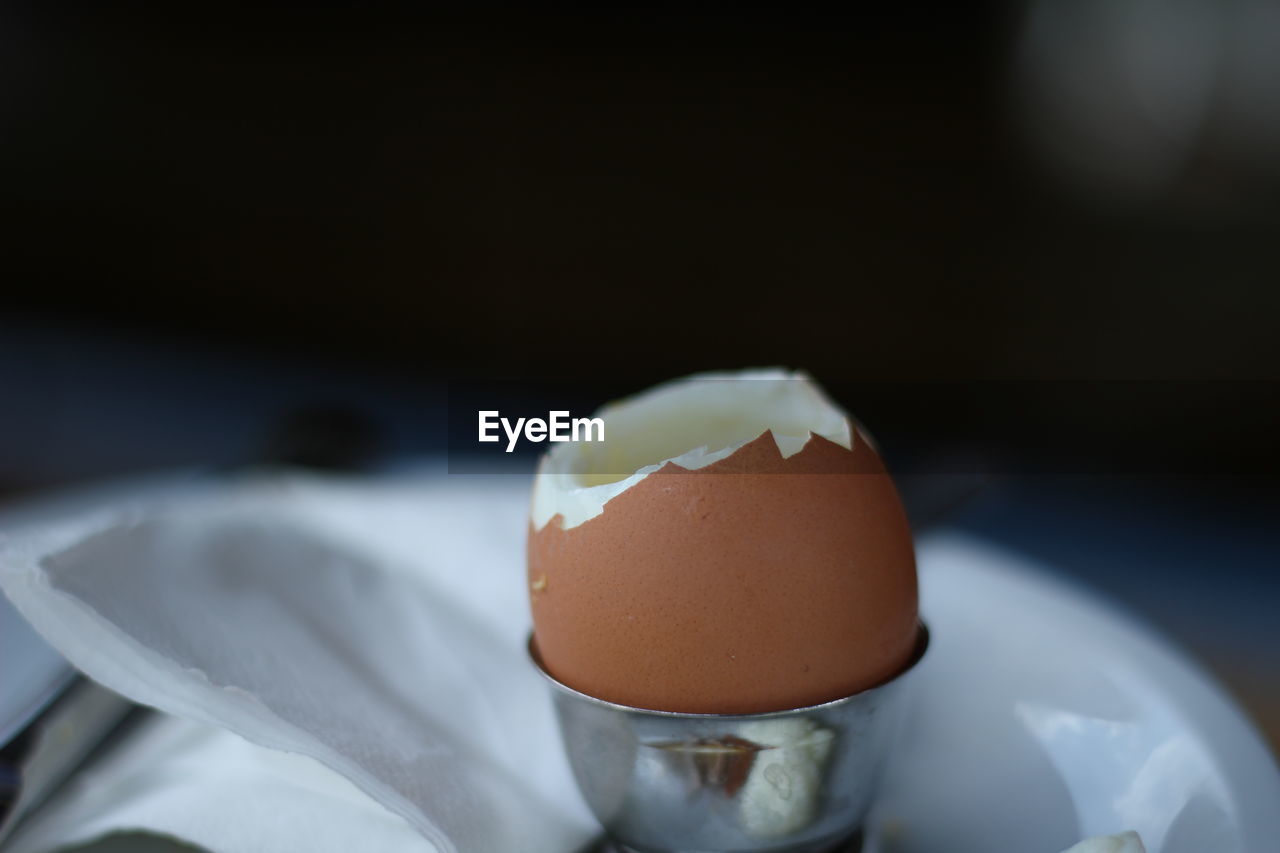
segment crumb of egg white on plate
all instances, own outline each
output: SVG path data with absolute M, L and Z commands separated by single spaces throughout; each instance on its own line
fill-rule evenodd
M 1145 853 L 1146 849 L 1137 833 L 1132 830 L 1117 834 L 1086 839 L 1068 849 L 1062 853 Z

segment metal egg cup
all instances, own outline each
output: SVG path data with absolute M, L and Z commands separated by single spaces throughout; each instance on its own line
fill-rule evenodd
M 929 642 L 928 630 L 921 624 L 913 657 L 897 676 L 883 684 L 831 702 L 784 711 L 738 715 L 672 713 L 628 707 L 588 696 L 559 682 L 542 666 L 532 636 L 528 647 L 531 658 L 549 683 L 567 755 L 585 800 L 619 850 L 648 853 L 827 853 L 858 836 L 903 715 L 905 677 L 923 657 Z

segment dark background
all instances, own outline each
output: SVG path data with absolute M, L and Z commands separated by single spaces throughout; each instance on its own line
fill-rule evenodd
M 419 5 L 271 4 L 252 9 L 198 3 L 171 10 L 131 4 L 6 4 L 0 12 L 0 494 L 13 501 L 56 485 L 174 467 L 223 469 L 265 459 L 343 466 L 375 466 L 446 449 L 449 400 L 499 386 L 522 405 L 570 395 L 580 409 L 689 371 L 776 363 L 808 369 L 881 437 L 922 526 L 985 483 L 952 521 L 1056 562 L 1173 633 L 1234 686 L 1279 742 L 1276 516 L 1280 270 L 1280 23 L 1262 2 L 1149 5 L 1042 1 L 883 5 L 833 16 L 799 11 L 427 11 Z

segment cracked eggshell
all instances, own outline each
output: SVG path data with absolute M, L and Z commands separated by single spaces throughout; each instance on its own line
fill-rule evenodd
M 675 712 L 743 714 L 801 707 L 841 698 L 891 679 L 911 658 L 918 626 L 916 572 L 910 531 L 898 494 L 876 450 L 803 375 L 749 374 L 788 381 L 778 393 L 738 382 L 716 387 L 659 412 L 649 425 L 664 435 L 661 451 L 696 468 L 669 461 L 650 465 L 643 475 L 600 477 L 550 472 L 557 479 L 549 486 L 546 459 L 539 475 L 528 545 L 528 574 L 537 650 L 546 669 L 561 682 L 588 695 L 634 707 Z M 756 433 L 749 441 L 734 434 L 727 443 L 671 423 L 698 401 L 723 408 L 734 430 Z M 539 498 L 546 502 L 549 488 L 552 503 L 575 510 L 595 500 L 600 503 L 567 524 L 561 511 L 539 523 Z M 784 402 L 779 396 L 804 398 L 789 421 L 755 432 Z M 664 388 L 619 405 L 644 409 Z M 803 430 L 806 420 L 821 423 L 837 440 Z M 560 445 L 558 452 L 577 452 L 578 445 Z M 593 488 L 609 493 L 603 500 L 589 494 Z M 834 411 L 843 429 L 831 426 Z

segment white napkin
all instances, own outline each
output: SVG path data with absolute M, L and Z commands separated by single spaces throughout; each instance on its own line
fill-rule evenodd
M 403 819 L 385 809 L 344 778 L 309 758 L 257 746 L 227 731 L 164 714 L 147 716 L 121 743 L 73 777 L 62 791 L 27 821 L 5 849 L 11 853 L 42 853 L 69 845 L 89 844 L 81 851 L 191 851 L 175 839 L 212 851 L 378 851 L 382 853 L 431 853 L 436 849 Z
M 529 627 L 523 570 L 525 495 L 503 477 L 464 479 L 440 474 L 389 485 L 304 479 L 255 479 L 185 495 L 168 505 L 112 512 L 7 535 L 0 545 L 0 586 L 43 636 L 92 678 L 133 699 L 198 723 L 229 730 L 263 746 L 311 757 L 349 780 L 407 822 L 438 851 L 572 851 L 596 832 L 563 758 L 545 687 L 523 653 Z M 188 838 L 218 853 L 289 849 L 259 841 L 253 813 L 239 820 L 227 816 Z M 354 849 L 337 829 L 293 848 L 322 851 Z M 342 823 L 317 808 L 314 829 Z M 180 834 L 188 830 L 140 819 L 137 825 Z M 32 851 L 68 839 L 21 843 Z M 260 802 L 271 813 L 273 799 L 265 789 Z

